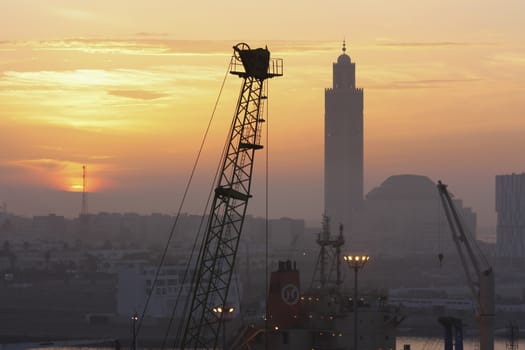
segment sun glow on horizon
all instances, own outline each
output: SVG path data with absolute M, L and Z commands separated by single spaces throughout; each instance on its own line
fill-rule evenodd
M 95 173 L 103 167 L 99 164 L 93 165 L 85 165 L 75 164 L 74 168 L 68 169 L 68 172 L 63 174 L 60 181 L 60 188 L 67 192 L 98 192 L 108 188 L 108 184 Z M 74 175 L 71 174 L 74 170 Z M 92 175 L 94 171 L 95 175 Z
M 72 184 L 70 184 L 68 190 L 70 192 L 83 192 L 84 190 L 84 186 L 82 184 L 74 183 Z
M 84 188 L 83 179 L 81 175 L 77 176 L 73 176 L 67 177 L 62 178 L 59 188 L 64 191 L 69 192 L 81 192 L 85 191 L 87 193 L 99 192 L 111 187 L 101 179 L 90 175 L 91 177 L 87 179 L 85 190 Z

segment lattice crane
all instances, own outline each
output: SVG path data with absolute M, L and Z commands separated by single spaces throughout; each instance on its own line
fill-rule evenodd
M 457 250 L 464 270 L 466 275 L 467 282 L 477 306 L 477 316 L 479 324 L 480 338 L 480 350 L 494 350 L 494 319 L 495 307 L 494 296 L 495 282 L 494 271 L 480 251 L 476 253 L 473 249 L 471 239 L 467 236 L 459 215 L 457 211 L 445 184 L 439 181 L 437 186 L 446 216 L 448 222 L 452 233 L 452 237 Z
M 180 349 L 213 349 L 217 347 L 221 327 L 225 313 L 216 311 L 226 308 L 227 299 L 248 201 L 251 196 L 250 191 L 255 151 L 264 147 L 260 143 L 263 104 L 266 99 L 265 92 L 266 79 L 283 75 L 282 59 L 271 59 L 269 50 L 265 48 L 251 49 L 245 42 L 235 45 L 229 72 L 242 78 L 242 86 L 229 136 L 229 142 L 223 156 L 221 171 L 215 191 L 207 226 L 201 245 L 194 278 L 195 284 L 192 290 L 191 302 L 180 344 Z

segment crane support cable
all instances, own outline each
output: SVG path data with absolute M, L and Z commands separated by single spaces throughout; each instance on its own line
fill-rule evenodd
M 224 77 L 216 100 L 209 120 L 193 165 L 177 212 L 174 222 L 171 229 L 159 263 L 156 270 L 154 280 L 152 281 L 151 292 L 155 287 L 162 267 L 166 258 L 169 247 L 174 235 L 174 233 L 188 193 L 200 159 L 209 131 L 211 127 L 220 98 L 231 66 L 229 64 L 226 73 Z M 152 292 L 147 295 L 146 301 L 137 325 L 136 335 L 138 336 L 140 330 L 151 299 Z
M 186 284 L 189 272 L 200 237 L 201 238 L 204 221 L 212 199 L 214 192 L 213 190 L 217 181 L 220 171 L 221 162 L 227 149 L 228 143 L 227 139 L 224 144 L 219 162 L 217 164 L 214 176 L 211 182 L 211 186 L 208 195 L 207 201 L 202 213 L 197 233 L 193 242 L 191 254 L 186 267 L 181 285 L 178 292 L 176 302 L 173 309 L 161 349 L 165 347 L 167 339 L 169 335 L 171 327 L 184 285 Z M 182 340 L 181 336 L 184 324 L 181 322 L 177 328 L 175 340 L 173 346 L 173 350 L 178 346 L 177 342 Z M 187 315 L 191 295 L 187 294 L 182 315 Z M 198 265 L 202 255 L 202 248 L 201 246 L 195 265 Z M 196 269 L 192 275 L 191 285 L 194 286 L 196 277 L 195 274 Z M 228 134 L 230 134 L 233 127 L 233 123 L 232 121 Z M 231 66 L 230 64 L 226 73 L 227 76 Z M 222 93 L 222 86 L 221 91 Z
M 247 202 L 249 194 L 253 155 L 254 149 L 247 148 L 240 151 L 240 143 L 256 144 L 254 138 L 256 134 L 257 119 L 252 122 L 251 118 L 242 118 L 243 113 L 249 114 L 252 108 L 244 105 L 255 103 L 256 108 L 260 102 L 259 97 L 251 95 L 260 90 L 262 82 L 255 79 L 245 79 L 244 92 L 239 102 L 236 117 L 236 125 L 231 135 L 230 142 L 223 165 L 223 170 L 215 194 L 206 235 L 203 241 L 201 257 L 198 264 L 196 285 L 193 296 L 189 322 L 186 327 L 183 339 L 183 349 L 189 346 L 207 348 L 216 346 L 222 315 L 213 315 L 211 309 L 215 306 L 225 307 L 227 297 L 238 244 Z M 201 332 L 211 332 L 211 341 L 206 341 L 204 337 L 199 336 Z M 245 140 L 244 122 L 250 130 L 250 136 Z M 228 174 L 228 169 L 233 169 L 233 174 Z M 242 163 L 245 155 L 248 163 Z M 240 140 L 238 145 L 232 140 Z
M 209 205 L 214 194 L 214 189 L 221 170 L 221 166 L 229 144 L 229 138 L 226 138 L 221 155 L 218 162 L 213 180 L 212 181 L 206 205 L 203 212 L 199 227 L 198 233 L 195 238 L 193 245 L 190 261 L 188 263 L 184 278 L 183 284 L 185 284 L 188 270 L 191 264 L 192 257 L 197 246 L 198 241 L 201 237 L 202 232 L 201 231 L 203 222 L 209 207 Z M 173 348 L 180 347 L 182 346 L 182 335 L 185 330 L 185 324 L 181 322 L 178 327 L 175 342 Z M 186 300 L 183 313 L 182 312 L 184 318 L 188 317 L 188 307 L 189 309 L 192 295 L 188 294 Z M 195 266 L 199 266 L 203 253 L 204 245 L 201 245 Z M 191 286 L 194 286 L 197 278 L 197 267 L 192 274 Z M 233 131 L 235 120 L 232 120 L 228 133 L 229 136 Z M 241 88 L 241 94 L 242 92 L 242 86 Z M 211 215 L 208 220 L 211 218 Z M 231 63 L 229 67 L 231 67 Z
M 268 350 L 268 324 L 269 308 L 268 303 L 269 281 L 269 213 L 269 146 L 269 129 L 268 112 L 269 108 L 267 103 L 266 114 L 266 144 L 267 146 L 265 156 L 266 156 L 265 179 L 266 177 L 265 186 L 265 330 L 264 334 L 265 338 L 265 349 Z M 268 93 L 266 90 L 266 95 L 268 98 Z

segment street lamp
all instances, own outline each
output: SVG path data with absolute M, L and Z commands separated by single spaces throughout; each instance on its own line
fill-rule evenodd
M 132 341 L 131 348 L 132 350 L 136 350 L 137 348 L 137 334 L 136 324 L 139 319 L 138 314 L 135 312 L 133 316 L 131 317 L 132 325 Z
M 358 321 L 358 270 L 364 267 L 364 266 L 369 260 L 371 256 L 365 255 L 347 255 L 342 258 L 347 262 L 348 266 L 354 270 L 354 296 L 353 300 L 354 322 L 354 350 L 357 350 L 358 342 L 358 325 L 357 327 Z
M 233 317 L 233 313 L 236 309 L 232 306 L 217 306 L 212 309 L 212 310 L 216 315 L 217 318 L 222 321 L 223 333 L 222 337 L 223 339 L 223 349 L 226 349 L 226 321 L 230 321 Z

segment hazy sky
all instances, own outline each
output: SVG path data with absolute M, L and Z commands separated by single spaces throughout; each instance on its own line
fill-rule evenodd
M 285 76 L 269 83 L 270 215 L 320 220 L 323 204 L 323 133 L 324 89 L 331 86 L 332 63 L 341 52 L 341 40 L 346 37 L 351 58 L 357 63 L 357 84 L 365 89 L 365 190 L 370 190 L 392 174 L 414 173 L 445 181 L 456 195 L 477 211 L 480 225 L 494 225 L 494 175 L 525 171 L 523 156 L 525 148 L 525 1 L 372 0 L 307 2 L 303 1 L 141 1 L 1 0 L 0 21 L 0 202 L 6 201 L 10 211 L 27 215 L 55 213 L 74 217 L 79 211 L 82 165 L 87 164 L 90 211 L 175 212 L 187 178 L 229 62 L 232 45 L 242 40 L 254 47 L 267 45 L 274 56 L 285 59 Z M 200 213 L 237 99 L 240 79 L 228 76 L 211 134 L 186 211 Z M 250 212 L 261 216 L 264 212 L 264 154 L 259 151 Z

